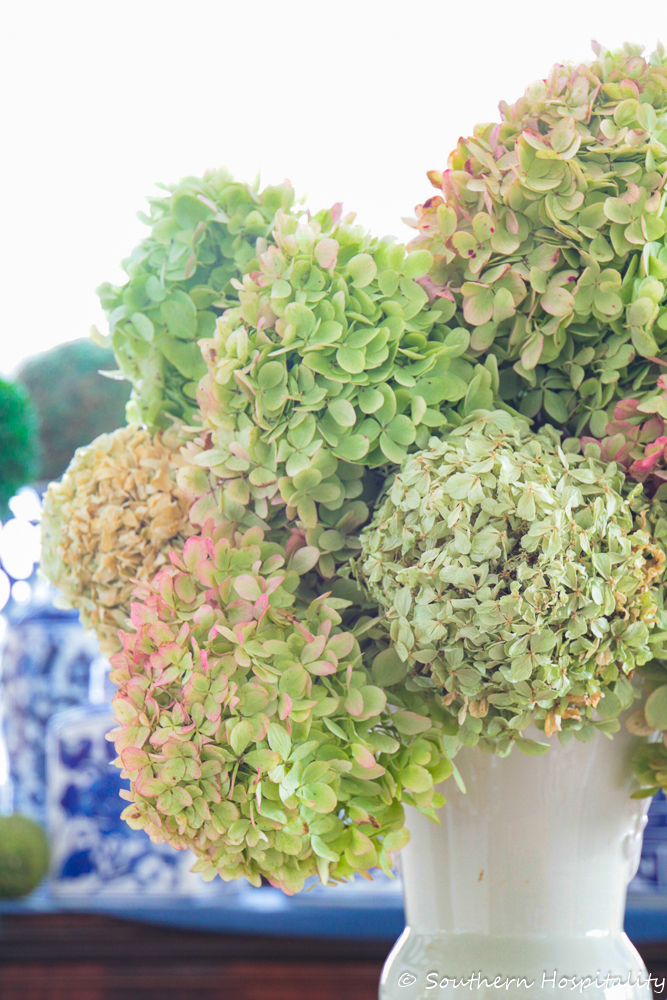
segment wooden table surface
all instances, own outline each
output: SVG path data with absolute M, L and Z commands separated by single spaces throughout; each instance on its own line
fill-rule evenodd
M 89 914 L 66 914 L 5 915 L 0 920 L 0 1000 L 217 1000 L 362 1000 L 376 1000 L 379 971 L 392 942 L 378 941 L 350 942 L 308 939 L 212 934 L 161 927 Z
M 385 941 L 360 942 L 214 934 L 179 930 L 89 914 L 81 915 L 68 913 L 7 915 L 0 918 L 0 1000 L 377 1000 L 377 986 L 382 963 L 392 943 Z M 661 977 L 667 975 L 667 943 L 654 943 L 639 947 L 650 972 Z

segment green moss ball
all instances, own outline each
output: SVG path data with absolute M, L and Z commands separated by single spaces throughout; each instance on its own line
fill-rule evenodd
M 12 898 L 25 896 L 36 888 L 47 872 L 49 857 L 48 843 L 45 833 L 37 823 L 21 815 L 0 817 L 0 898 Z

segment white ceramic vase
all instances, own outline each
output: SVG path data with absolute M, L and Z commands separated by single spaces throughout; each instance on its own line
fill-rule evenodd
M 448 800 L 438 826 L 411 808 L 408 823 L 412 839 L 400 855 L 407 925 L 384 966 L 380 989 L 380 1000 L 421 1000 L 428 997 L 449 1000 L 470 996 L 486 1000 L 582 996 L 591 1000 L 650 1000 L 651 992 L 644 963 L 622 929 L 627 886 L 637 869 L 649 800 L 629 798 L 635 786 L 628 758 L 637 740 L 622 730 L 611 740 L 599 734 L 587 745 L 574 740 L 563 747 L 555 737 L 546 756 L 527 757 L 516 750 L 504 760 L 475 750 L 463 750 L 456 759 L 468 791 L 464 796 L 450 779 L 443 788 Z

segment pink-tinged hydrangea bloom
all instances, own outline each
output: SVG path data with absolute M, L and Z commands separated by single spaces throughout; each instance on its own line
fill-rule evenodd
M 442 802 L 433 785 L 452 772 L 434 723 L 407 703 L 396 713 L 386 711 L 387 695 L 375 680 L 387 666 L 386 650 L 371 674 L 357 636 L 343 627 L 340 612 L 349 602 L 309 593 L 303 575 L 311 570 L 319 553 L 293 539 L 289 551 L 266 538 L 258 526 L 241 533 L 210 521 L 151 581 L 137 588 L 131 614 L 133 630 L 122 634 L 123 650 L 112 658 L 113 679 L 119 688 L 113 707 L 119 726 L 112 734 L 121 768 L 131 784 L 124 818 L 153 839 L 196 854 L 196 869 L 207 879 L 245 877 L 258 886 L 262 875 L 288 893 L 300 890 L 308 876 L 338 880 L 379 866 L 389 872 L 392 853 L 406 843 L 401 799 L 428 811 Z M 419 765 L 400 749 L 419 740 Z
M 442 308 L 441 295 L 453 302 L 449 325 L 470 330 L 469 362 L 479 362 L 491 355 L 498 364 L 498 385 L 493 393 L 525 414 L 567 429 L 578 437 L 592 424 L 592 434 L 602 435 L 608 405 L 627 396 L 652 393 L 660 370 L 656 361 L 667 343 L 667 216 L 664 199 L 667 135 L 663 124 L 667 103 L 667 60 L 663 46 L 646 59 L 640 46 L 626 44 L 614 53 L 594 44 L 595 58 L 583 64 L 556 64 L 544 78 L 531 84 L 515 103 L 500 103 L 500 121 L 479 123 L 436 168 L 427 175 L 436 192 L 417 207 L 412 225 L 418 232 L 409 248 L 429 251 L 434 257 L 427 279 L 419 279 L 431 302 Z

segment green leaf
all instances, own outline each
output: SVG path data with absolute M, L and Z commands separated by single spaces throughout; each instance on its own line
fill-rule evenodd
M 569 416 L 567 408 L 563 400 L 561 395 L 548 389 L 544 389 L 543 405 L 546 411 L 557 423 L 562 424 L 567 423 Z
M 663 685 L 651 693 L 646 702 L 644 709 L 645 717 L 648 725 L 657 730 L 662 731 L 667 730 L 667 685 Z
M 372 673 L 374 681 L 381 687 L 388 687 L 403 681 L 407 673 L 407 667 L 400 658 L 393 647 L 390 647 L 377 654 L 373 661 L 372 668 Z
M 377 273 L 377 267 L 373 258 L 370 254 L 364 253 L 360 253 L 350 259 L 348 263 L 348 272 L 352 278 L 353 285 L 357 288 L 364 288 L 372 282 Z
M 253 602 L 260 597 L 262 592 L 256 577 L 250 574 L 244 574 L 237 576 L 234 580 L 234 588 L 239 597 L 245 600 Z
M 492 409 L 494 399 L 491 385 L 491 380 L 488 374 L 485 370 L 478 370 L 468 386 L 466 393 L 464 407 L 464 413 L 467 415 L 479 409 Z
M 281 761 L 281 755 L 271 750 L 263 749 L 258 749 L 244 754 L 244 762 L 254 768 L 258 768 L 262 771 L 269 771 L 276 767 Z
M 474 326 L 480 326 L 487 322 L 492 318 L 494 305 L 494 294 L 492 290 L 488 289 L 481 289 L 478 293 L 464 300 L 464 316 L 467 322 Z
M 449 332 L 445 338 L 443 345 L 442 356 L 449 357 L 457 357 L 463 355 L 468 349 L 470 342 L 470 332 L 464 328 L 458 327 Z
M 367 389 L 360 393 L 358 400 L 359 407 L 364 414 L 371 414 L 380 409 L 384 402 L 384 397 L 381 392 L 375 389 Z
M 289 733 L 281 726 L 276 722 L 271 722 L 267 731 L 266 737 L 271 748 L 286 761 L 292 751 L 292 740 Z
M 289 564 L 290 568 L 301 576 L 309 572 L 316 566 L 320 556 L 320 552 L 318 548 L 313 546 L 303 546 L 295 552 Z
M 206 373 L 206 367 L 199 346 L 193 342 L 186 342 L 161 334 L 157 340 L 160 349 L 169 362 L 187 379 L 197 381 Z
M 231 731 L 229 739 L 231 748 L 237 756 L 240 756 L 252 740 L 253 732 L 252 724 L 247 720 L 242 720 L 235 725 Z
M 152 341 L 155 333 L 154 325 L 150 318 L 140 313 L 134 313 L 131 318 L 132 324 L 143 339 L 148 342 Z
M 411 791 L 419 793 L 425 792 L 433 787 L 433 780 L 431 775 L 425 768 L 415 764 L 410 764 L 400 772 L 400 777 L 403 785 Z
M 514 742 L 517 748 L 523 753 L 529 756 L 539 756 L 544 754 L 550 749 L 550 745 L 546 744 L 519 736 L 515 736 Z
M 405 735 L 416 735 L 420 733 L 425 732 L 431 728 L 431 720 L 414 712 L 401 709 L 393 713 L 391 717 L 391 721 L 398 731 Z
M 310 840 L 313 850 L 317 856 L 333 863 L 339 863 L 340 857 L 332 848 L 327 845 L 321 837 L 315 834 L 312 834 Z
M 385 692 L 378 687 L 371 685 L 366 685 L 361 689 L 363 704 L 363 715 L 368 718 L 372 716 L 379 715 L 384 711 L 387 703 L 387 698 Z
M 263 391 L 267 391 L 283 383 L 286 379 L 287 373 L 284 365 L 277 361 L 271 361 L 266 363 L 260 368 L 257 379 L 259 388 Z
M 354 407 L 348 400 L 340 399 L 336 399 L 329 403 L 328 409 L 330 414 L 341 427 L 352 427 L 356 422 L 356 415 Z
M 628 310 L 628 321 L 630 325 L 638 327 L 646 325 L 651 322 L 658 311 L 658 307 L 652 299 L 647 297 L 641 297 L 632 303 Z
M 645 358 L 654 357 L 661 352 L 654 338 L 650 332 L 642 328 L 636 327 L 631 328 L 631 337 L 632 343 L 638 354 Z
M 405 828 L 401 828 L 403 829 L 392 831 L 384 836 L 382 848 L 389 854 L 397 852 L 404 848 L 408 843 L 410 839 L 409 831 Z
M 330 786 L 326 784 L 316 783 L 310 783 L 302 787 L 299 793 L 316 812 L 321 813 L 330 813 L 336 808 L 337 802 L 336 794 Z
M 355 463 L 359 462 L 367 455 L 370 446 L 370 442 L 367 436 L 360 434 L 357 434 L 342 438 L 339 447 L 334 450 L 335 455 L 349 462 Z
M 187 295 L 181 292 L 174 292 L 170 298 L 162 303 L 160 310 L 162 320 L 167 326 L 172 336 L 183 339 L 191 339 L 196 335 L 197 327 L 196 308 Z
M 410 418 L 405 415 L 398 415 L 392 419 L 386 428 L 387 433 L 391 439 L 400 445 L 407 447 L 415 441 L 416 434 L 416 430 Z
M 379 439 L 379 443 L 383 454 L 389 461 L 399 465 L 406 456 L 405 450 L 396 443 L 386 432 L 382 432 Z
M 414 251 L 408 254 L 404 261 L 402 271 L 404 276 L 411 279 L 416 279 L 425 276 L 430 270 L 433 265 L 434 257 L 428 250 L 423 249 Z
M 378 285 L 384 296 L 393 296 L 397 291 L 399 284 L 399 276 L 397 272 L 390 269 L 388 269 L 381 272 L 378 277 Z
M 557 317 L 563 317 L 569 315 L 574 309 L 574 299 L 571 293 L 567 291 L 564 287 L 555 285 L 551 283 L 544 294 L 540 297 L 540 302 L 544 310 L 551 315 Z
M 603 204 L 604 211 L 606 216 L 610 221 L 623 224 L 629 224 L 632 220 L 632 214 L 630 206 L 620 198 L 614 197 L 608 197 Z
M 614 692 L 607 690 L 597 706 L 598 715 L 603 719 L 615 719 L 623 711 L 623 707 L 619 699 Z
M 361 349 L 356 349 L 343 346 L 338 349 L 336 353 L 336 359 L 341 368 L 345 371 L 351 374 L 359 374 L 365 369 L 365 351 Z
M 167 292 L 160 280 L 154 275 L 150 275 L 147 279 L 144 287 L 147 295 L 154 302 L 161 302 L 167 297 Z
M 455 473 L 448 478 L 445 484 L 445 489 L 448 495 L 455 499 L 467 499 L 475 482 L 475 476 L 468 473 Z

